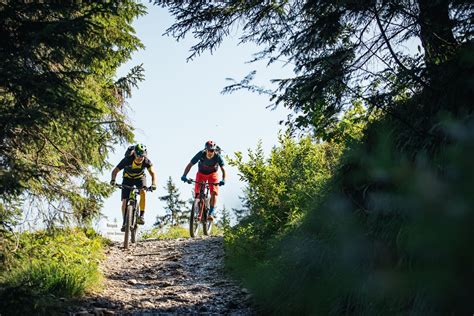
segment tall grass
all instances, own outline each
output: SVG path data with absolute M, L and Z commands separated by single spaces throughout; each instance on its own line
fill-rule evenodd
M 90 231 L 78 229 L 66 229 L 47 232 L 23 233 L 20 237 L 20 247 L 14 255 L 14 263 L 10 269 L 2 271 L 0 275 L 0 314 L 9 315 L 42 314 L 53 314 L 58 311 L 64 299 L 79 297 L 87 292 L 99 289 L 101 278 L 101 274 L 98 268 L 100 261 L 104 256 L 103 247 L 107 241 Z

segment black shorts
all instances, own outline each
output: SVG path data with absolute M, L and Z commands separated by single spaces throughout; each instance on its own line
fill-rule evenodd
M 124 185 L 131 186 L 135 186 L 138 188 L 146 187 L 146 177 L 142 177 L 137 179 L 133 179 L 124 177 L 122 181 L 123 186 Z M 130 193 L 130 189 L 126 188 L 122 188 L 121 195 L 121 199 L 128 199 Z

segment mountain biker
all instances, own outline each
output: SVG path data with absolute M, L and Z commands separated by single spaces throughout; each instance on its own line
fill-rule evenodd
M 219 183 L 219 185 L 224 185 L 226 174 L 224 167 L 224 161 L 217 149 L 219 149 L 214 142 L 210 140 L 205 143 L 205 148 L 197 153 L 191 160 L 185 168 L 181 181 L 188 182 L 187 175 L 193 165 L 199 162 L 198 167 L 198 171 L 196 175 L 196 182 L 200 182 Z M 214 185 L 210 185 L 210 194 L 211 192 L 210 207 L 208 220 L 213 221 L 214 219 L 214 211 L 217 200 L 218 191 L 218 187 Z M 199 184 L 195 183 L 195 198 L 199 198 Z M 220 167 L 222 174 L 222 180 L 218 181 L 218 167 Z
M 132 147 L 131 153 L 122 159 L 112 172 L 110 184 L 114 186 L 116 177 L 119 171 L 123 169 L 124 170 L 122 184 L 129 186 L 135 186 L 140 189 L 140 204 L 139 202 L 140 212 L 137 224 L 144 225 L 144 216 L 146 201 L 146 194 L 143 188 L 146 187 L 146 180 L 145 169 L 147 169 L 151 177 L 152 183 L 151 189 L 156 191 L 156 175 L 151 161 L 147 157 L 147 149 L 145 145 L 141 144 L 138 144 Z M 127 200 L 131 190 L 127 188 L 122 188 L 121 194 L 123 223 L 121 231 L 125 231 L 125 220 L 124 218 Z

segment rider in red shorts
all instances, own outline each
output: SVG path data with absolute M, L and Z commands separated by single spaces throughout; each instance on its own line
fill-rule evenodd
M 224 167 L 224 161 L 220 154 L 216 152 L 217 148 L 216 144 L 212 141 L 207 141 L 205 144 L 205 149 L 200 151 L 193 157 L 188 165 L 187 165 L 181 178 L 182 181 L 187 182 L 187 175 L 194 164 L 198 163 L 198 171 L 196 175 L 196 181 L 199 182 L 219 183 L 219 185 L 224 185 L 226 174 Z M 214 220 L 214 211 L 217 199 L 218 191 L 218 186 L 212 185 L 210 187 L 211 198 L 210 203 L 209 220 Z M 222 179 L 220 182 L 217 175 L 218 167 L 220 167 L 222 174 Z M 198 197 L 199 193 L 199 185 L 195 184 L 195 197 Z

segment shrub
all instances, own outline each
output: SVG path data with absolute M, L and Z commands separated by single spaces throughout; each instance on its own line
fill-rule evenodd
M 86 292 L 96 290 L 100 286 L 101 275 L 98 268 L 100 261 L 103 257 L 103 246 L 106 240 L 100 237 L 96 233 L 89 230 L 77 229 L 64 229 L 51 232 L 40 231 L 33 233 L 23 233 L 20 237 L 20 246 L 18 251 L 15 255 L 15 260 L 12 268 L 3 272 L 0 278 L 0 313 L 5 315 L 16 314 L 44 314 L 53 312 L 61 303 L 60 298 L 71 298 L 81 296 Z
M 423 315 L 470 314 L 474 308 L 474 304 L 468 295 L 474 291 L 474 256 L 472 251 L 474 216 L 474 193 L 472 183 L 474 176 L 474 124 L 455 124 L 444 130 L 450 142 L 434 157 L 420 152 L 415 159 L 396 149 L 391 133 L 384 130 L 378 133 L 378 140 L 369 147 L 356 145 L 346 156 L 344 166 L 332 181 L 331 191 L 316 200 L 301 224 L 274 241 L 251 267 L 233 266 L 241 272 L 245 285 L 252 289 L 256 300 L 265 312 L 284 314 L 314 314 L 329 315 L 352 314 L 362 315 L 403 314 Z M 232 248 L 226 247 L 239 255 L 237 259 L 247 258 Z

